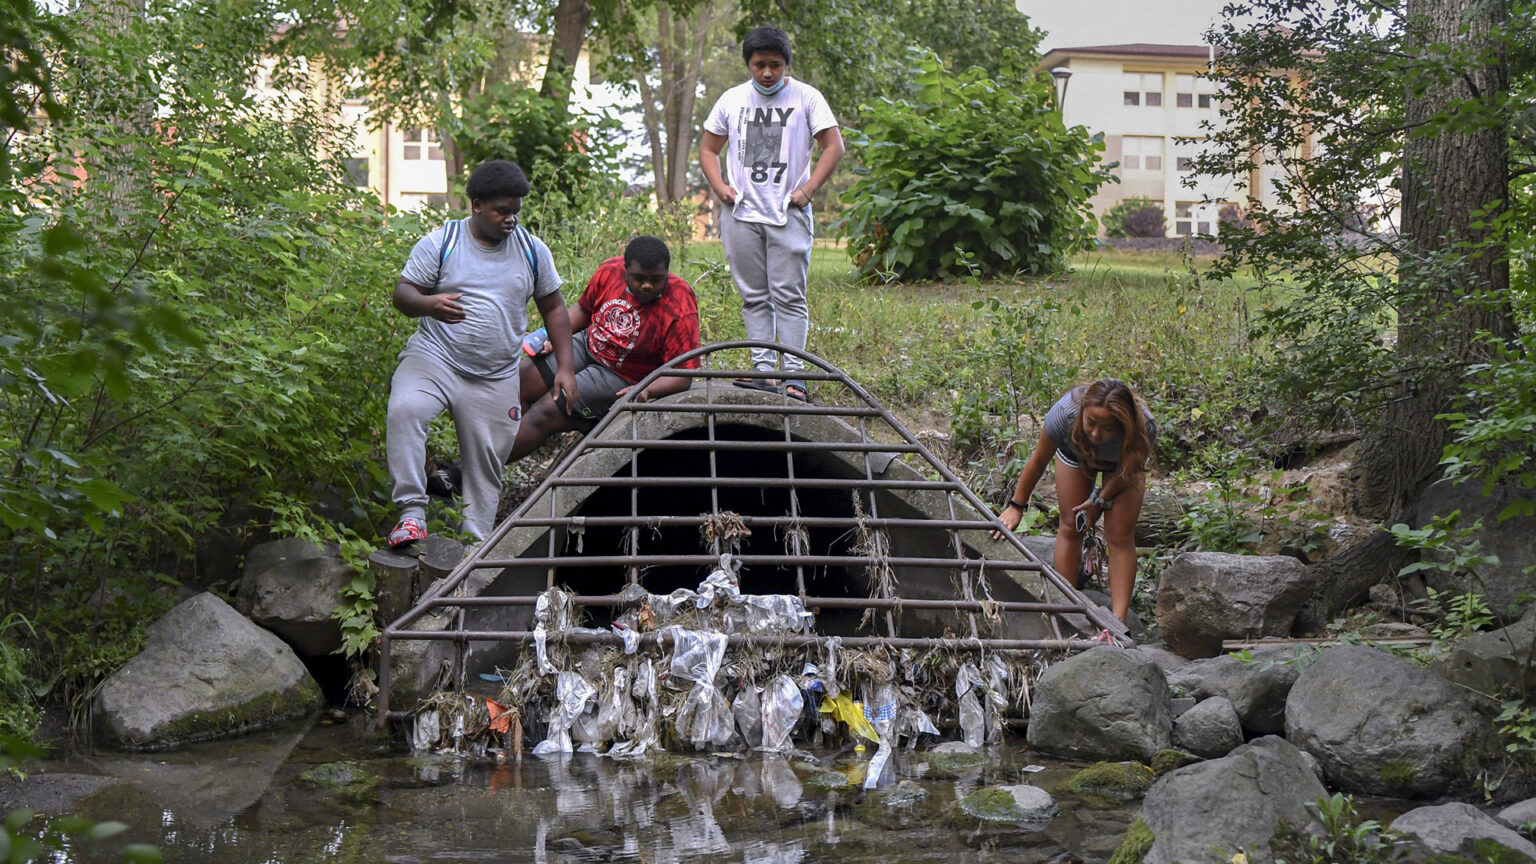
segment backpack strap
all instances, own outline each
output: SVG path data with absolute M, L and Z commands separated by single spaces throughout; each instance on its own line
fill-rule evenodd
M 448 220 L 444 226 L 444 234 L 439 256 L 437 280 L 437 286 L 441 283 L 443 266 L 455 249 L 462 230 L 462 220 Z
M 527 259 L 533 279 L 533 290 L 537 291 L 539 283 L 539 268 L 537 259 L 534 249 L 531 235 L 524 226 L 518 225 L 514 228 L 514 234 Z

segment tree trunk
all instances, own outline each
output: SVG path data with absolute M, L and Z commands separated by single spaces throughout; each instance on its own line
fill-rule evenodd
M 695 10 L 695 20 L 677 16 L 665 1 L 657 5 L 656 55 L 657 63 L 654 68 L 644 51 L 635 51 L 635 70 L 649 142 L 655 194 L 659 203 L 666 204 L 686 198 L 688 169 L 692 162 L 693 114 L 713 10 L 712 2 L 701 2 Z M 650 81 L 653 74 L 658 82 L 654 87 Z
M 593 12 L 590 0 L 559 0 L 554 15 L 555 26 L 540 92 L 543 97 L 557 100 L 563 105 L 567 104 L 571 93 L 575 69 L 585 42 L 587 29 L 591 21 Z
M 1402 228 L 1408 249 L 1399 262 L 1397 353 L 1400 381 L 1377 426 L 1363 440 L 1357 465 L 1362 515 L 1384 520 L 1404 512 L 1436 474 L 1449 431 L 1436 417 L 1449 409 L 1467 364 L 1488 360 L 1479 332 L 1507 338 L 1514 330 L 1508 295 L 1509 274 L 1506 248 L 1489 234 L 1496 213 L 1489 210 L 1508 198 L 1506 130 L 1453 118 L 1447 130 L 1410 136 L 1404 152 L 1402 179 Z M 1425 55 L 1433 44 L 1490 49 L 1474 57 L 1421 94 L 1409 93 L 1406 113 L 1410 129 L 1447 110 L 1457 99 L 1497 100 L 1508 88 L 1508 74 L 1502 51 L 1491 50 L 1490 28 L 1503 23 L 1507 13 L 1503 0 L 1410 0 L 1407 13 Z M 1460 243 L 1475 247 L 1474 253 L 1458 252 Z

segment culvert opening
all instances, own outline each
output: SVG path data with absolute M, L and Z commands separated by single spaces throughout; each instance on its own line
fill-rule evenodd
M 686 450 L 644 450 L 636 456 L 634 473 L 626 466 L 616 477 L 684 477 L 676 485 L 598 488 L 572 515 L 581 517 L 628 516 L 633 508 L 642 517 L 735 513 L 742 516 L 855 518 L 854 492 L 730 484 L 730 480 L 849 478 L 844 466 L 827 454 L 754 451 L 713 451 L 704 447 Z M 808 597 L 861 597 L 870 595 L 868 575 L 861 566 L 753 564 L 740 572 L 740 591 L 750 594 L 799 594 L 801 577 Z M 797 552 L 789 527 L 757 527 L 733 544 L 722 539 L 720 549 L 746 555 L 843 557 L 855 554 L 861 538 L 856 530 L 810 525 L 801 527 L 803 542 Z M 714 553 L 705 531 L 695 525 L 658 525 L 641 528 L 639 542 L 646 555 L 694 555 Z M 564 566 L 555 579 L 577 594 L 612 594 L 620 592 L 630 579 L 627 568 Z M 566 554 L 573 554 L 579 541 L 583 554 L 627 554 L 630 550 L 630 530 L 620 526 L 592 526 L 566 537 Z M 698 564 L 650 564 L 640 572 L 640 583 L 650 594 L 667 594 L 679 588 L 696 588 L 704 574 Z M 863 612 L 850 609 L 823 609 L 817 617 L 817 631 L 826 635 L 854 635 Z M 718 423 L 714 438 L 725 441 L 782 441 L 784 433 L 749 424 Z M 619 610 L 591 606 L 586 612 L 587 626 L 607 626 Z M 668 440 L 707 440 L 708 429 L 696 428 L 682 431 Z M 716 478 L 723 482 L 711 482 L 711 457 Z

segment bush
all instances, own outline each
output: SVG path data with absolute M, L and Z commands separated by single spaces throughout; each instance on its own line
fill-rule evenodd
M 1152 211 L 1160 221 L 1162 212 L 1161 207 L 1147 197 L 1132 197 L 1120 200 L 1104 214 L 1103 221 L 1106 236 L 1112 238 L 1155 236 L 1164 236 L 1161 231 L 1155 234 L 1130 234 L 1126 227 L 1126 219 L 1133 214 L 1139 214 L 1143 211 Z M 1142 216 L 1141 219 L 1150 219 L 1150 216 Z
M 1050 81 L 1014 52 L 1005 55 L 994 78 L 977 66 L 952 74 L 930 53 L 917 54 L 910 97 L 863 107 L 864 128 L 849 135 L 864 162 L 858 181 L 841 198 L 849 207 L 836 227 L 863 275 L 883 274 L 906 280 L 1051 272 L 1059 269 L 1066 255 L 1088 247 L 1096 232 L 1096 221 L 1087 202 L 1109 175 L 1094 165 L 1103 140 L 1080 127 L 1066 129 L 1053 105 Z

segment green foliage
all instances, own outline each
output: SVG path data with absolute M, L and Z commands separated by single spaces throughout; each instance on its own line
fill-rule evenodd
M 607 115 L 588 117 L 569 113 L 563 100 L 543 97 L 532 88 L 500 83 L 465 101 L 458 116 L 452 119 L 453 135 L 460 143 L 465 165 L 474 166 L 491 159 L 509 159 L 524 168 L 540 197 L 556 191 L 573 198 L 592 184 L 601 184 L 607 194 L 618 162 L 618 121 Z
M 837 229 L 864 275 L 887 274 L 906 280 L 1057 271 L 1068 255 L 1089 245 L 1097 227 L 1087 201 L 1108 175 L 1094 164 L 1103 139 L 1078 126 L 1068 131 L 1054 109 L 1050 82 L 1016 53 L 1006 53 L 993 77 L 976 67 L 952 74 L 931 54 L 916 56 L 910 91 L 902 100 L 884 100 L 866 107 L 863 127 L 848 136 L 864 163 L 858 180 L 842 199 L 848 206 Z
M 1458 411 L 1441 415 L 1452 431 L 1453 439 L 1444 452 L 1445 476 L 1459 482 L 1478 478 L 1486 496 L 1499 486 L 1515 491 L 1515 496 L 1498 515 L 1500 522 L 1517 516 L 1536 517 L 1536 453 L 1536 365 L 1529 359 L 1536 355 L 1536 324 L 1528 323 L 1512 344 L 1493 343 L 1493 360 L 1468 367 L 1466 389 L 1458 402 Z
M 42 719 L 41 711 L 37 705 L 28 676 L 29 666 L 29 652 L 11 635 L 11 631 L 27 631 L 27 635 L 36 635 L 26 617 L 13 612 L 0 621 L 0 736 L 27 739 L 34 735 Z
M 1290 831 L 1276 838 L 1274 853 L 1277 864 L 1386 864 L 1400 860 L 1409 851 L 1405 839 L 1371 819 L 1361 820 L 1350 796 L 1337 793 L 1306 804 L 1306 809 L 1316 819 L 1321 830 L 1317 832 Z
M 1471 592 L 1440 591 L 1432 587 L 1426 587 L 1427 597 L 1413 603 L 1417 610 L 1432 617 L 1429 629 L 1439 642 L 1444 644 L 1486 629 L 1495 623 L 1495 617 L 1481 595 Z
M 1061 305 L 1054 297 L 1036 297 L 1015 304 L 990 296 L 972 303 L 972 308 L 982 312 L 985 329 L 957 352 L 957 388 L 961 394 L 950 413 L 955 446 L 965 450 L 999 442 L 1005 447 L 1018 439 L 1017 418 L 1025 414 L 1039 418 L 1067 387 L 1066 370 L 1057 362 L 1061 340 L 1058 324 Z
M 1481 519 L 1469 526 L 1462 526 L 1460 510 L 1433 519 L 1425 528 L 1413 529 L 1400 522 L 1387 528 L 1400 546 L 1418 551 L 1421 559 L 1406 566 L 1399 571 L 1399 576 L 1425 571 L 1436 573 L 1457 584 L 1468 584 L 1476 581 L 1480 568 L 1500 565 L 1497 555 L 1485 552 L 1476 536 L 1482 529 Z M 1478 605 L 1486 612 L 1487 608 L 1479 595 L 1468 592 L 1451 602 L 1451 592 L 1431 594 L 1428 601 L 1432 611 L 1442 611 L 1448 602 L 1453 606 L 1470 610 Z
M 1528 763 L 1536 759 L 1536 707 L 1521 699 L 1503 701 L 1500 712 L 1494 719 L 1495 726 L 1506 751 L 1511 756 L 1523 758 Z
M 1102 221 L 1106 236 L 1112 238 L 1135 237 L 1163 237 L 1166 233 L 1162 208 L 1146 197 L 1132 197 L 1123 199 L 1112 207 L 1105 213 Z

